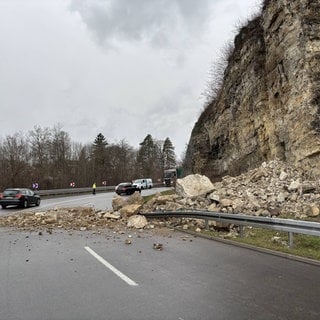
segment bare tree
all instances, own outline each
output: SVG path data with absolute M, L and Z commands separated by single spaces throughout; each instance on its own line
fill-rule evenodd
M 6 175 L 5 180 L 5 184 L 12 187 L 17 186 L 30 186 L 31 182 L 29 161 L 30 159 L 30 154 L 28 144 L 26 139 L 22 133 L 17 133 L 11 136 L 7 135 L 2 146 L 2 153 L 3 157 L 2 159 L 5 170 Z
M 109 170 L 107 174 L 108 178 L 108 183 L 114 184 L 118 184 L 120 182 L 133 180 L 135 177 L 135 161 L 136 151 L 130 146 L 128 144 L 125 140 L 121 140 L 120 143 L 108 146 L 108 151 L 110 162 Z
M 208 74 L 208 79 L 203 93 L 202 94 L 205 98 L 204 108 L 208 107 L 209 105 L 213 103 L 219 95 L 221 91 L 224 79 L 226 69 L 228 65 L 230 59 L 234 51 L 234 43 L 230 42 L 224 45 L 224 46 L 219 52 L 218 58 L 212 62 Z
M 32 183 L 37 182 L 41 189 L 66 188 L 73 180 L 78 187 L 91 186 L 94 181 L 98 184 L 105 180 L 108 185 L 114 185 L 122 181 L 129 181 L 143 176 L 157 179 L 161 177 L 163 172 L 163 167 L 164 143 L 153 139 L 152 135 L 147 135 L 138 150 L 129 145 L 126 141 L 122 140 L 118 143 L 109 144 L 102 134 L 98 134 L 96 138 L 92 144 L 83 145 L 79 143 L 71 142 L 69 134 L 62 129 L 61 125 L 57 125 L 52 128 L 43 128 L 36 126 L 30 131 L 28 136 L 21 133 L 17 133 L 0 140 L 0 187 L 19 186 L 31 187 Z M 174 159 L 171 141 L 168 137 L 165 149 L 167 163 L 169 158 Z
M 84 187 L 91 186 L 94 179 L 93 167 L 93 163 L 91 159 L 92 149 L 92 145 L 88 144 L 84 145 L 80 143 L 71 143 L 71 160 L 69 161 L 70 165 L 71 180 L 73 180 L 78 187 Z
M 50 187 L 50 182 L 52 178 L 50 172 L 50 164 L 49 160 L 51 139 L 52 134 L 49 128 L 42 128 L 39 126 L 35 126 L 33 130 L 29 132 L 29 142 L 31 153 L 32 174 L 34 182 L 38 183 L 39 187 L 42 188 L 46 187 L 46 188 Z
M 67 186 L 70 182 L 72 175 L 69 170 L 70 150 L 71 141 L 68 133 L 62 130 L 61 126 L 59 124 L 53 128 L 52 133 L 52 138 L 50 144 L 50 149 L 51 171 L 52 175 L 54 179 L 54 185 L 59 188 L 63 188 Z

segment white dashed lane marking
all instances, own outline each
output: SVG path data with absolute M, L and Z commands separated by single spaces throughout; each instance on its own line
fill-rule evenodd
M 134 281 L 132 280 L 116 268 L 99 255 L 93 250 L 89 247 L 88 246 L 84 247 L 89 253 L 105 266 L 114 273 L 120 278 L 124 281 L 131 286 L 138 286 L 138 284 Z

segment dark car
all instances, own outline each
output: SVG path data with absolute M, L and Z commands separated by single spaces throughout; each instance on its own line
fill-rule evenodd
M 126 195 L 130 195 L 134 193 L 136 191 L 140 192 L 140 189 L 133 185 L 132 183 L 128 182 L 118 184 L 115 188 L 115 192 L 119 195 L 126 194 Z
M 34 205 L 39 206 L 40 204 L 40 196 L 36 194 L 32 190 L 25 188 L 9 188 L 2 191 L 4 192 L 0 194 L 0 205 L 4 208 L 11 205 L 26 208 L 31 205 Z

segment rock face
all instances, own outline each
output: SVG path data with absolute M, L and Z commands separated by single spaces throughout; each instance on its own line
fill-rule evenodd
M 234 42 L 234 49 L 228 58 L 228 65 L 225 71 L 222 85 L 216 93 L 212 103 L 208 105 L 193 128 L 186 155 L 188 170 L 193 173 L 201 173 L 213 179 L 228 175 L 236 175 L 257 167 L 263 162 L 278 159 L 299 166 L 313 175 L 320 176 L 320 17 L 320 0 L 265 0 L 261 15 L 251 21 L 241 29 Z

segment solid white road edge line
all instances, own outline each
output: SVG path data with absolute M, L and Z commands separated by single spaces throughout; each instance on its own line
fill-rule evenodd
M 94 257 L 105 266 L 113 272 L 120 278 L 128 284 L 132 286 L 138 286 L 138 284 L 125 275 L 120 271 L 105 260 L 89 247 L 87 246 L 83 247 Z

